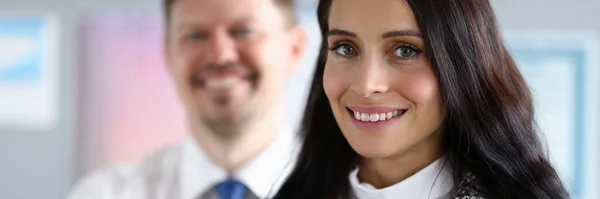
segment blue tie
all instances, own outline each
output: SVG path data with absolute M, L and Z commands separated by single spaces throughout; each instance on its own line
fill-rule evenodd
M 220 197 L 220 199 L 244 199 L 247 191 L 247 187 L 245 185 L 238 181 L 233 179 L 229 179 L 221 183 L 216 186 L 216 189 Z

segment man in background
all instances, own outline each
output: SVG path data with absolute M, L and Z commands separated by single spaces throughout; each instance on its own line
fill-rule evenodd
M 268 198 L 274 195 L 295 162 L 297 140 L 286 124 L 281 100 L 285 81 L 299 64 L 307 43 L 306 34 L 296 23 L 292 0 L 164 0 L 166 23 L 166 33 L 165 52 L 170 71 L 187 114 L 192 139 L 154 154 L 135 165 L 128 165 L 98 172 L 78 182 L 69 197 L 73 199 L 100 198 L 125 198 L 130 199 L 151 198 L 164 199 L 191 198 L 214 199 Z

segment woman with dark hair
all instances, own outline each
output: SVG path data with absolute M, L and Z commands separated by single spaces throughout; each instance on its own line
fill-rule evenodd
M 555 170 L 548 161 L 536 132 L 531 94 L 515 63 L 503 44 L 490 3 L 486 0 L 320 0 L 318 14 L 323 41 L 303 123 L 304 144 L 295 169 L 277 195 L 277 199 L 360 198 L 533 198 L 569 198 Z

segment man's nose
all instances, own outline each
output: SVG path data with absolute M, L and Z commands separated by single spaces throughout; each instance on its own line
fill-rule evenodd
M 227 32 L 223 31 L 219 31 L 214 34 L 213 35 L 210 42 L 210 48 L 208 54 L 208 56 L 211 62 L 217 64 L 222 63 L 226 63 L 231 62 L 237 60 L 239 55 L 237 49 L 235 39 L 230 36 Z

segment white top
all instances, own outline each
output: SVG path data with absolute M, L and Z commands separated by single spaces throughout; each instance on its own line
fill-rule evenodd
M 213 188 L 217 184 L 229 178 L 225 170 L 211 161 L 205 152 L 192 140 L 188 140 L 179 145 L 167 149 L 155 154 L 138 164 L 121 166 L 98 172 L 80 181 L 69 195 L 68 199 L 160 199 L 166 198 L 173 199 L 189 199 L 196 198 Z M 237 171 L 233 177 L 246 185 L 250 191 L 260 198 L 272 198 L 293 168 L 298 150 L 299 143 L 294 133 L 285 133 L 258 155 Z
M 361 183 L 358 178 L 358 168 L 352 171 L 349 176 L 351 187 L 358 199 L 396 199 L 400 198 L 423 199 L 450 199 L 454 191 L 453 179 L 450 167 L 444 158 L 440 158 L 412 176 L 396 184 L 382 189 L 378 189 L 367 183 Z

